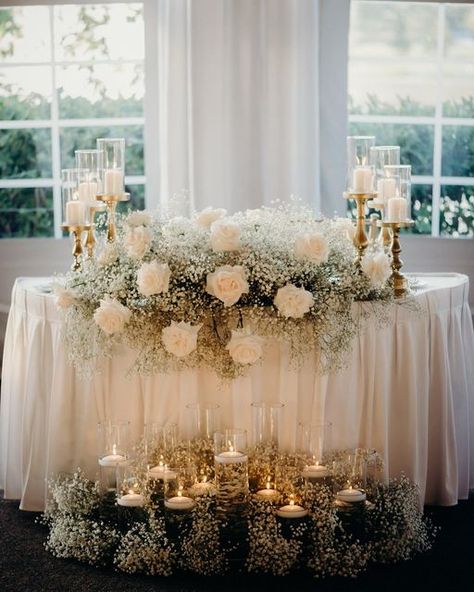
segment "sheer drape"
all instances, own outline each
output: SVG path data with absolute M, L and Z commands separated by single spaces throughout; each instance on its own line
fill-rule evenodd
M 227 207 L 231 211 L 260 205 L 295 194 L 331 213 L 333 195 L 339 199 L 344 181 L 344 146 L 346 123 L 347 40 L 349 15 L 349 0 L 201 0 L 158 0 L 157 43 L 159 146 L 159 199 L 164 200 L 183 190 L 189 190 L 192 204 L 197 208 L 211 205 Z

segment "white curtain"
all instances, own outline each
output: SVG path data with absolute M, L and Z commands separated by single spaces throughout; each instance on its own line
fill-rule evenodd
M 160 191 L 157 201 L 163 201 L 183 190 L 188 190 L 192 204 L 196 209 L 210 205 L 225 207 L 232 211 L 266 204 L 275 199 L 287 199 L 292 193 L 330 214 L 341 198 L 344 181 L 346 114 L 347 44 L 350 0 L 158 0 L 157 36 L 158 104 L 150 107 L 157 110 L 159 131 L 158 166 L 154 172 Z

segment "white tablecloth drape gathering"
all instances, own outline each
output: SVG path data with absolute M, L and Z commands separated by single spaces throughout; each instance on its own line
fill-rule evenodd
M 268 346 L 263 364 L 255 366 L 247 376 L 224 384 L 209 370 L 194 370 L 149 376 L 127 375 L 136 353 L 129 351 L 118 351 L 90 381 L 79 378 L 70 363 L 61 335 L 62 322 L 45 278 L 20 278 L 15 283 L 5 342 L 1 396 L 0 429 L 0 483 L 6 498 L 20 499 L 22 510 L 43 510 L 47 491 L 47 480 L 59 472 L 82 467 L 92 479 L 97 473 L 96 425 L 103 419 L 130 420 L 133 438 L 139 438 L 145 423 L 177 423 L 184 438 L 190 431 L 191 414 L 185 405 L 196 401 L 220 403 L 222 427 L 251 428 L 251 402 L 285 402 L 280 421 L 280 442 L 286 450 L 295 447 L 299 422 L 332 422 L 332 445 L 338 448 L 374 447 L 385 459 L 385 477 L 398 476 L 403 471 L 419 485 L 422 503 L 450 505 L 467 496 L 474 483 L 474 334 L 468 300 L 468 278 L 460 274 L 418 275 L 417 306 L 389 305 L 390 322 L 382 326 L 374 319 L 368 319 L 362 331 L 354 338 L 345 369 L 326 375 L 317 374 L 313 357 L 300 368 L 291 368 L 287 347 L 275 343 Z M 356 304 L 353 313 L 358 314 L 365 305 Z

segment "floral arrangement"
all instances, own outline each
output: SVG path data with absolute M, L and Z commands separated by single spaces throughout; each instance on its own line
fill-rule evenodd
M 57 305 L 64 310 L 64 334 L 70 357 L 79 371 L 89 373 L 95 369 L 100 358 L 113 355 L 115 345 L 124 344 L 137 352 L 134 369 L 142 373 L 177 370 L 187 367 L 209 367 L 222 377 L 234 378 L 262 359 L 269 337 L 287 343 L 293 360 L 297 362 L 316 351 L 320 370 L 339 368 L 358 327 L 350 309 L 354 301 L 391 300 L 389 258 L 381 249 L 369 248 L 360 267 L 355 266 L 351 234 L 354 230 L 350 219 L 318 219 L 310 209 L 296 203 L 226 215 L 225 210 L 207 208 L 191 217 L 162 218 L 145 211 L 137 211 L 119 218 L 117 242 L 103 243 L 96 258 L 85 261 L 82 269 L 62 277 L 55 289 Z
M 270 502 L 249 494 L 244 511 L 238 517 L 223 516 L 218 510 L 215 496 L 206 494 L 196 498 L 193 509 L 184 513 L 167 510 L 153 495 L 145 494 L 146 506 L 138 508 L 122 508 L 115 505 L 115 494 L 102 493 L 79 469 L 72 477 L 63 475 L 50 482 L 51 497 L 42 520 L 50 529 L 45 546 L 55 557 L 72 558 L 97 566 L 109 565 L 122 572 L 167 576 L 182 570 L 204 576 L 223 575 L 235 569 L 253 574 L 285 575 L 298 571 L 320 578 L 333 576 L 355 577 L 376 563 L 388 563 L 408 559 L 431 548 L 436 530 L 419 509 L 417 487 L 404 476 L 386 483 L 372 481 L 366 489 L 368 502 L 354 510 L 338 507 L 328 481 L 314 483 L 301 480 L 278 484 L 281 500 Z M 281 454 L 273 447 L 265 445 L 249 452 L 249 482 L 257 484 L 265 478 L 269 467 L 259 457 L 270 459 L 281 474 L 289 474 L 302 458 L 297 454 Z M 285 500 L 290 492 L 302 500 L 309 514 L 301 520 L 277 518 L 275 504 Z M 341 458 L 345 455 L 341 452 L 324 459 L 328 465 L 332 458 Z M 141 491 L 146 492 L 146 483 L 144 479 Z M 207 454 L 201 441 L 202 454 Z

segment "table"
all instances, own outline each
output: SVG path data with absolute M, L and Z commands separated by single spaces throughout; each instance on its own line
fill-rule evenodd
M 252 369 L 249 375 L 224 385 L 208 370 L 196 370 L 150 376 L 126 375 L 135 355 L 127 350 L 118 351 L 89 382 L 79 378 L 69 363 L 61 337 L 61 319 L 49 289 L 49 278 L 20 278 L 15 282 L 5 341 L 0 414 L 0 483 L 6 498 L 20 499 L 22 510 L 43 510 L 48 479 L 60 471 L 71 471 L 80 465 L 91 478 L 97 475 L 96 425 L 103 419 L 130 419 L 133 435 L 138 438 L 146 422 L 176 422 L 184 437 L 189 429 L 190 413 L 185 404 L 200 401 L 216 401 L 221 405 L 223 426 L 251 427 L 251 401 L 285 401 L 280 430 L 282 447 L 294 448 L 300 421 L 333 422 L 333 445 L 340 449 L 360 446 L 375 447 L 385 458 L 385 476 L 398 476 L 402 470 L 420 486 L 421 502 L 450 506 L 466 496 L 474 485 L 474 334 L 468 300 L 468 277 L 459 274 L 417 275 L 419 283 L 414 300 L 418 306 L 390 305 L 388 324 L 381 327 L 371 318 L 355 339 L 345 369 L 325 376 L 317 375 L 313 358 L 297 369 L 289 367 L 286 347 L 275 343 L 269 347 L 263 364 Z M 367 304 L 354 304 L 354 314 L 360 314 Z

